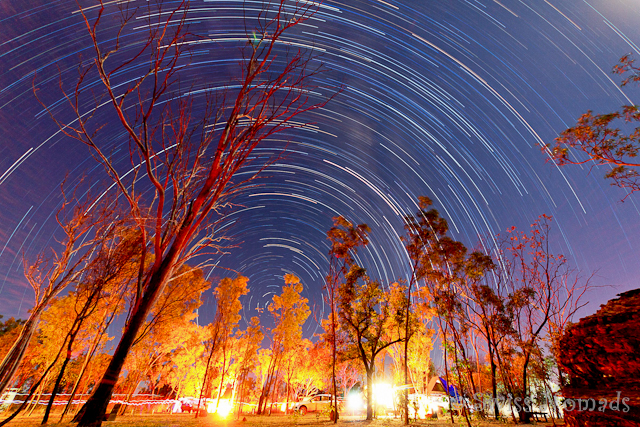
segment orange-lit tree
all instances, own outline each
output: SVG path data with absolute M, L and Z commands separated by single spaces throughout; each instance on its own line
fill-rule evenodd
M 258 362 L 258 351 L 261 347 L 261 343 L 264 337 L 259 321 L 258 317 L 252 317 L 246 329 L 238 332 L 235 337 L 236 343 L 235 347 L 236 353 L 236 362 L 234 365 L 234 374 L 235 378 L 233 396 L 238 405 L 237 416 L 239 418 L 242 412 L 245 400 L 248 395 L 248 387 L 249 383 L 252 379 L 250 375 L 256 367 Z
M 401 333 L 406 305 L 405 286 L 394 282 L 385 290 L 379 282 L 371 279 L 364 268 L 355 263 L 354 252 L 356 245 L 346 245 L 354 232 L 359 241 L 366 245 L 369 228 L 364 224 L 359 226 L 355 232 L 350 222 L 345 221 L 343 226 L 347 231 L 335 235 L 335 245 L 346 248 L 337 255 L 346 267 L 337 271 L 342 277 L 337 288 L 336 299 L 339 323 L 339 330 L 336 335 L 342 335 L 340 346 L 341 359 L 357 359 L 362 363 L 367 379 L 367 420 L 373 419 L 373 377 L 376 367 L 376 358 L 386 349 L 396 343 L 402 342 L 404 338 Z
M 283 372 L 279 371 L 284 360 L 296 347 L 302 339 L 302 327 L 310 314 L 308 299 L 301 296 L 303 286 L 299 279 L 292 274 L 285 274 L 284 278 L 285 284 L 280 295 L 274 295 L 268 309 L 273 317 L 274 326 L 270 331 L 271 348 L 269 353 L 264 353 L 269 355 L 261 394 L 258 401 L 257 414 L 261 414 L 265 411 L 269 398 L 273 404 L 273 395 L 277 389 L 278 379 Z
M 192 322 L 183 322 L 175 332 L 178 337 L 178 345 L 172 353 L 169 363 L 171 369 L 168 380 L 175 393 L 176 398 L 187 396 L 196 396 L 201 388 L 204 375 L 205 365 L 206 361 L 204 343 L 208 332 L 204 326 L 200 326 Z
M 433 267 L 439 265 L 433 255 L 438 247 L 440 239 L 444 237 L 449 228 L 445 219 L 440 217 L 438 211 L 431 208 L 432 202 L 428 197 L 420 196 L 418 202 L 419 211 L 414 215 L 406 215 L 405 220 L 405 227 L 406 235 L 401 238 L 404 243 L 411 262 L 411 271 L 407 289 L 407 303 L 404 322 L 405 332 L 403 363 L 404 380 L 405 388 L 402 401 L 404 413 L 404 424 L 409 425 L 409 400 L 408 396 L 409 372 L 409 346 L 411 338 L 417 329 L 411 326 L 417 322 L 411 322 L 412 292 L 415 285 L 429 276 L 433 276 Z M 422 303 L 431 299 L 428 292 L 422 292 Z M 425 291 L 432 289 L 432 287 L 425 287 Z
M 317 394 L 321 390 L 328 388 L 331 381 L 329 373 L 330 372 L 331 358 L 330 349 L 327 342 L 320 340 L 313 344 L 305 340 L 305 348 L 296 353 L 296 359 L 300 361 L 292 367 L 293 374 L 292 385 L 293 397 L 297 400 L 302 397 L 308 397 Z
M 147 320 L 141 328 L 133 344 L 125 365 L 128 383 L 124 390 L 126 394 L 125 401 L 130 400 L 140 381 L 145 380 L 152 386 L 156 385 L 160 381 L 167 381 L 163 376 L 163 366 L 167 365 L 167 360 L 186 338 L 177 335 L 184 327 L 196 317 L 196 311 L 202 303 L 202 294 L 210 287 L 210 283 L 205 280 L 201 269 L 183 265 L 172 278 L 162 292 L 153 307 Z M 120 407 L 123 414 L 126 406 Z
M 554 142 L 543 147 L 550 155 L 552 160 L 561 166 L 569 164 L 578 165 L 584 164 L 609 166 L 605 178 L 613 180 L 612 184 L 627 190 L 627 193 L 623 200 L 633 193 L 640 190 L 640 162 L 637 157 L 640 152 L 640 108 L 636 105 L 625 105 L 618 111 L 610 113 L 594 115 L 592 111 L 588 111 L 579 118 L 576 125 L 563 131 Z M 634 59 L 629 55 L 624 55 L 613 69 L 615 74 L 628 74 L 622 82 L 622 86 L 632 83 L 640 83 L 640 68 L 634 65 Z
M 132 310 L 105 375 L 81 411 L 78 424 L 83 427 L 100 425 L 127 354 L 156 299 L 176 270 L 187 260 L 205 250 L 223 252 L 215 223 L 222 208 L 227 207 L 230 199 L 255 173 L 239 178 L 237 172 L 251 161 L 254 149 L 266 139 L 280 132 L 305 125 L 304 118 L 295 119 L 303 113 L 322 107 L 327 100 L 315 102 L 310 98 L 319 92 L 310 79 L 318 70 L 309 68 L 311 57 L 302 50 L 291 49 L 283 56 L 279 47 L 284 45 L 283 34 L 310 18 L 317 8 L 317 3 L 298 0 L 265 1 L 259 14 L 257 27 L 247 38 L 236 83 L 219 105 L 214 105 L 212 96 L 208 98 L 204 116 L 197 121 L 192 115 L 195 98 L 178 92 L 181 71 L 189 68 L 189 47 L 204 40 L 188 32 L 189 2 L 148 2 L 141 11 L 126 8 L 130 3 L 121 3 L 121 25 L 115 39 L 102 40 L 101 24 L 109 18 L 113 4 L 99 0 L 90 8 L 79 7 L 94 51 L 93 61 L 81 63 L 77 84 L 69 91 L 60 85 L 69 106 L 78 119 L 71 123 L 59 122 L 52 110 L 47 108 L 63 133 L 86 145 L 92 155 L 113 182 L 113 190 L 128 204 L 129 214 L 139 230 L 142 249 L 136 294 Z M 124 173 L 111 156 L 112 146 L 107 146 L 101 136 L 105 124 L 98 121 L 105 97 L 128 141 L 131 168 Z M 141 26 L 147 34 L 140 44 L 131 45 L 123 40 L 130 28 Z M 143 69 L 139 76 L 123 76 L 124 70 Z M 92 83 L 96 78 L 102 84 L 99 93 Z M 266 161 L 255 168 L 260 171 L 267 165 Z
M 23 325 L 25 321 L 21 319 L 16 319 L 12 317 L 3 322 L 1 320 L 3 316 L 0 314 L 0 357 L 4 358 L 19 335 Z
M 199 410 L 202 400 L 206 395 L 210 385 L 210 373 L 214 355 L 231 340 L 240 319 L 242 307 L 240 297 L 247 294 L 248 290 L 247 284 L 248 280 L 246 277 L 239 275 L 235 278 L 223 278 L 215 289 L 214 293 L 216 301 L 216 313 L 213 322 L 208 326 L 209 338 L 205 344 L 208 354 L 205 368 L 203 381 L 199 396 L 195 418 L 199 417 Z
M 367 235 L 371 230 L 365 223 L 355 226 L 343 217 L 333 217 L 334 226 L 327 232 L 327 237 L 331 243 L 331 248 L 329 252 L 329 272 L 326 277 L 325 287 L 326 293 L 324 297 L 330 309 L 329 325 L 326 330 L 331 347 L 331 359 L 333 398 L 332 406 L 335 412 L 333 420 L 336 424 L 339 417 L 337 401 L 337 383 L 336 376 L 337 354 L 337 340 L 338 320 L 337 315 L 338 289 L 342 279 L 348 272 L 350 265 L 354 262 L 353 257 L 356 253 L 358 248 L 368 245 Z
M 105 236 L 100 236 L 99 245 L 96 249 L 97 254 L 94 261 L 88 265 L 74 291 L 65 298 L 68 302 L 68 309 L 66 315 L 59 318 L 66 317 L 71 322 L 66 335 L 66 353 L 56 379 L 43 417 L 42 424 L 46 424 L 67 366 L 71 360 L 76 339 L 86 327 L 89 320 L 95 317 L 107 302 L 116 305 L 121 304 L 126 290 L 133 279 L 133 274 L 140 250 L 136 233 L 124 226 L 119 221 L 115 221 L 112 228 L 113 234 Z

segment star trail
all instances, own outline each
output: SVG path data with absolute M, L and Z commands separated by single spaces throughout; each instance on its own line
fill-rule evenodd
M 401 240 L 404 215 L 417 211 L 417 197 L 426 194 L 449 223 L 453 237 L 474 248 L 481 237 L 494 236 L 512 226 L 526 229 L 541 213 L 554 216 L 553 250 L 564 253 L 584 277 L 596 271 L 596 284 L 613 286 L 591 292 L 584 316 L 617 293 L 637 287 L 640 213 L 634 195 L 621 204 L 625 193 L 603 181 L 603 170 L 554 167 L 540 149 L 590 108 L 599 114 L 638 101 L 640 92 L 634 87 L 621 88 L 611 69 L 623 54 L 640 54 L 640 6 L 636 0 L 388 0 L 325 0 L 311 19 L 285 35 L 280 54 L 299 49 L 312 50 L 315 64 L 324 68 L 314 79 L 319 91 L 310 95 L 317 100 L 340 91 L 325 107 L 304 115 L 313 124 L 287 131 L 264 143 L 254 154 L 260 158 L 273 158 L 285 150 L 254 185 L 235 198 L 236 208 L 225 215 L 221 229 L 235 246 L 226 254 L 207 259 L 206 276 L 214 281 L 237 270 L 249 278 L 250 293 L 245 298 L 245 317 L 253 316 L 279 291 L 286 273 L 300 277 L 317 319 L 323 314 L 322 286 L 328 269 L 326 233 L 336 215 L 371 226 L 371 245 L 358 256 L 373 277 L 386 284 L 407 277 L 410 265 Z M 98 189 L 105 175 L 84 146 L 65 137 L 34 97 L 33 88 L 62 120 L 74 120 L 65 107 L 58 83 L 68 88 L 77 79 L 77 64 L 91 60 L 91 43 L 74 1 L 10 0 L 0 4 L 0 314 L 25 318 L 34 298 L 23 275 L 23 256 L 32 260 L 40 250 L 54 244 L 59 233 L 54 214 L 61 203 L 60 186 L 65 178 L 70 186 L 86 175 Z M 201 100 L 206 89 L 218 93 L 233 89 L 247 29 L 253 26 L 261 1 L 193 0 L 187 13 L 191 31 L 200 36 L 192 47 L 190 63 L 181 74 L 181 93 Z M 131 170 L 125 132 L 109 122 L 112 116 L 107 105 L 99 107 L 97 120 L 107 123 L 102 139 L 113 146 L 112 157 L 123 172 Z M 116 35 L 118 2 L 109 2 L 102 35 L 106 41 Z M 124 49 L 134 49 L 146 33 L 143 19 L 123 36 Z M 135 63 L 120 71 L 117 84 L 124 84 L 145 70 Z M 199 312 L 203 321 L 209 321 L 208 300 Z M 306 334 L 316 331 L 316 320 L 307 321 Z M 250 165 L 242 174 L 251 174 L 256 168 Z

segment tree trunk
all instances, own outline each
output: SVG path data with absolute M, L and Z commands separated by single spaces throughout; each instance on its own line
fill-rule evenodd
M 43 425 L 47 423 L 57 392 L 65 372 L 67 365 L 71 358 L 72 354 L 72 346 L 75 334 L 69 338 L 69 342 L 67 346 L 67 353 L 59 372 L 53 387 L 50 398 L 45 411 L 41 424 Z
M 489 341 L 488 343 L 488 347 L 490 360 L 491 370 L 492 390 L 494 417 L 496 419 L 500 418 L 498 405 L 497 402 L 497 389 L 496 370 L 496 366 L 493 351 L 493 347 Z
M 232 391 L 230 402 L 232 409 L 233 407 L 234 409 L 237 396 L 238 381 L 238 377 L 236 376 L 233 382 Z
M 514 387 L 511 382 L 510 378 L 506 373 L 507 370 L 503 361 L 500 355 L 500 351 L 498 347 L 499 340 L 494 346 L 496 359 L 498 362 L 498 366 L 499 366 L 504 386 L 509 394 L 513 396 Z M 517 425 L 517 420 L 513 410 L 512 404 L 510 403 L 511 414 L 513 423 Z
M 289 374 L 290 370 L 291 372 L 291 368 L 289 365 L 289 368 L 287 372 L 286 383 L 286 393 L 285 414 L 288 413 L 289 406 L 290 390 L 290 381 L 291 377 Z
M 272 409 L 274 401 L 274 396 L 275 398 L 276 402 L 279 396 L 277 387 L 278 385 L 278 381 L 280 376 L 278 370 L 276 370 L 274 365 L 274 371 L 272 377 L 271 386 L 267 394 L 267 398 L 269 402 L 269 406 L 270 406 L 268 415 L 270 416 L 272 412 Z M 267 400 L 265 400 L 265 408 L 266 404 Z
M 239 419 L 240 415 L 241 415 L 243 410 L 244 390 L 244 383 L 246 375 L 245 376 L 244 370 L 244 366 L 243 369 L 239 371 L 241 372 L 238 381 L 238 385 L 237 385 L 239 389 L 238 392 L 238 410 L 236 419 Z
M 273 375 L 275 371 L 275 368 L 277 355 L 274 355 L 271 359 L 270 364 L 268 368 L 267 373 L 260 397 L 257 409 L 257 413 L 259 416 L 263 412 L 266 405 L 266 401 L 268 397 L 269 392 Z
M 140 382 L 143 375 L 142 371 L 136 371 L 136 377 L 128 391 L 125 395 L 124 400 L 124 404 L 120 408 L 117 414 L 119 416 L 124 414 L 127 408 L 128 404 L 131 400 Z
M 0 422 L 0 427 L 5 425 L 14 419 L 27 405 L 34 393 L 41 385 L 44 378 L 48 376 L 49 370 L 48 369 L 46 373 L 40 379 L 37 383 L 32 386 L 29 393 L 23 402 L 16 410 L 12 415 Z
M 38 403 L 43 393 L 49 378 L 48 379 L 49 374 L 47 374 L 47 375 L 42 382 L 36 391 L 36 395 L 32 398 L 30 404 L 27 408 L 29 412 L 28 412 L 27 416 L 30 416 L 38 405 Z
M 452 407 L 451 398 L 449 390 L 450 388 L 450 382 L 447 357 L 448 358 L 447 350 L 447 346 L 446 333 L 442 328 L 442 325 L 440 325 L 442 331 L 443 330 L 444 352 L 445 375 L 447 384 L 446 393 L 448 398 L 449 406 L 449 411 L 452 425 L 454 422 Z
M 461 373 L 459 364 L 458 349 L 458 342 L 454 339 L 454 352 L 456 364 L 455 369 L 456 367 L 457 374 L 460 381 L 459 386 L 460 388 L 459 393 L 461 397 L 462 403 L 462 408 L 466 422 L 468 427 L 471 427 L 469 416 L 469 411 L 467 407 L 465 398 L 464 397 L 463 381 Z
M 217 345 L 216 340 L 217 342 L 217 328 L 214 332 L 214 337 L 213 337 L 211 350 L 207 359 L 207 363 L 205 367 L 205 371 L 203 380 L 203 384 L 201 388 L 197 406 L 196 411 L 195 418 L 199 418 L 200 407 L 203 396 L 207 387 L 207 382 L 211 361 Z
M 374 366 L 372 362 L 370 367 L 366 369 L 367 379 L 367 420 L 373 420 L 373 372 Z
M 336 365 L 337 363 L 337 344 L 335 310 L 335 290 L 336 289 L 332 288 L 331 293 L 331 314 L 332 318 L 331 322 L 332 332 L 332 376 L 333 394 L 334 424 L 338 423 L 339 415 L 339 411 L 337 397 Z M 347 395 L 345 393 L 344 398 L 346 399 Z
M 261 415 L 262 411 L 262 406 L 265 394 L 265 391 L 267 383 L 269 379 L 268 373 L 266 379 L 265 377 L 265 382 L 263 385 L 256 410 L 256 415 Z
M 60 356 L 64 347 L 64 342 L 63 345 L 58 352 L 55 357 L 53 361 L 47 368 L 44 373 L 36 383 L 31 387 L 28 395 L 23 402 L 13 414 L 7 418 L 0 422 L 0 427 L 4 426 L 16 417 L 28 404 L 29 400 L 37 389 L 42 383 L 48 379 L 51 370 L 56 363 Z
M 409 392 L 408 387 L 409 383 L 408 366 L 408 358 L 409 336 L 410 305 L 411 303 L 411 286 L 413 282 L 412 280 L 408 288 L 407 299 L 407 305 L 405 321 L 404 364 L 403 362 L 404 374 L 404 388 L 403 399 L 404 421 L 404 425 L 409 425 L 409 416 L 408 411 L 409 407 L 408 403 L 409 397 Z
M 531 418 L 531 412 L 529 407 L 525 404 L 528 395 L 527 376 L 527 370 L 530 358 L 530 352 L 525 358 L 523 366 L 523 372 L 522 379 L 523 377 L 522 394 L 522 402 L 521 409 L 519 415 L 520 421 L 524 423 L 529 423 Z
M 219 384 L 218 389 L 216 404 L 216 414 L 218 409 L 222 394 L 227 390 L 223 390 L 225 375 L 226 377 L 226 348 L 225 350 L 226 345 L 227 344 L 223 345 L 223 360 L 221 372 L 221 376 Z

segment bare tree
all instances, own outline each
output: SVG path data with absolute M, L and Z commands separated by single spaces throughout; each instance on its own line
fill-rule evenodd
M 142 250 L 136 295 L 132 312 L 104 377 L 85 405 L 79 418 L 80 426 L 100 425 L 127 354 L 152 305 L 176 269 L 186 261 L 205 249 L 223 252 L 216 230 L 215 214 L 229 205 L 230 197 L 257 175 L 239 179 L 235 174 L 250 162 L 253 150 L 264 140 L 284 130 L 305 126 L 304 122 L 293 120 L 302 113 L 322 107 L 328 100 L 312 103 L 311 96 L 317 88 L 311 85 L 311 78 L 318 70 L 309 68 L 311 56 L 301 49 L 288 52 L 288 58 L 279 56 L 279 45 L 286 45 L 283 34 L 311 17 L 317 8 L 316 3 L 299 0 L 281 0 L 265 3 L 258 17 L 256 30 L 248 34 L 236 89 L 230 90 L 217 108 L 211 96 L 207 98 L 205 117 L 197 121 L 192 116 L 194 96 L 175 93 L 181 70 L 188 68 L 189 46 L 201 40 L 191 35 L 187 29 L 189 2 L 185 0 L 165 6 L 162 1 L 148 2 L 144 13 L 128 9 L 129 1 L 121 9 L 122 22 L 115 40 L 101 41 L 100 23 L 107 18 L 107 4 L 99 0 L 92 9 L 78 6 L 94 48 L 94 59 L 89 65 L 80 67 L 78 82 L 71 91 L 61 90 L 77 118 L 71 125 L 57 120 L 50 109 L 51 115 L 65 134 L 85 144 L 113 182 L 113 189 L 128 203 L 130 215 L 140 231 Z M 105 97 L 129 139 L 129 156 L 132 167 L 125 173 L 121 172 L 100 138 L 103 123 L 94 123 Z M 143 22 L 148 36 L 133 52 L 123 48 L 123 36 L 135 20 L 135 26 Z M 85 101 L 94 75 L 102 84 L 102 92 L 87 111 Z M 126 82 L 120 80 L 122 71 L 133 67 L 144 70 L 142 75 Z M 256 167 L 260 171 L 268 165 L 268 161 Z
M 509 293 L 507 303 L 507 309 L 512 317 L 512 328 L 511 333 L 522 357 L 522 367 L 519 373 L 521 377 L 519 390 L 514 390 L 522 403 L 519 413 L 520 421 L 529 423 L 531 415 L 530 406 L 526 403 L 529 398 L 529 366 L 541 349 L 541 341 L 546 335 L 558 335 L 557 324 L 570 317 L 583 305 L 582 298 L 590 286 L 590 279 L 583 280 L 574 269 L 569 266 L 568 261 L 562 254 L 553 254 L 550 246 L 551 218 L 542 214 L 531 226 L 531 233 L 517 232 L 513 227 L 502 241 L 499 266 Z

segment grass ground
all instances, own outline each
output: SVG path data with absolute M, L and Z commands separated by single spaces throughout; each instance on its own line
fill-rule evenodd
M 269 416 L 255 416 L 247 415 L 245 420 L 223 420 L 210 415 L 195 419 L 193 414 L 150 414 L 146 415 L 129 415 L 119 416 L 115 421 L 103 422 L 103 427 L 254 427 L 305 426 L 323 426 L 330 427 L 335 425 L 325 417 L 320 417 L 313 414 L 302 416 L 275 415 Z M 370 421 L 363 420 L 362 417 L 351 417 L 345 416 L 338 422 L 337 427 L 374 427 L 399 426 L 403 425 L 401 419 L 387 418 L 380 418 Z M 414 426 L 437 427 L 466 427 L 466 422 L 462 419 L 458 419 L 452 425 L 450 419 L 444 420 L 420 420 L 410 424 Z M 34 414 L 30 417 L 18 417 L 7 425 L 10 427 L 34 427 L 40 425 L 41 416 Z M 473 421 L 472 426 L 477 427 L 492 427 L 514 425 L 500 422 Z M 65 427 L 75 427 L 76 425 L 69 422 L 57 423 L 58 418 L 54 416 L 48 426 Z M 537 426 L 551 426 L 552 422 L 539 422 Z M 0 416 L 0 421 L 5 417 Z

